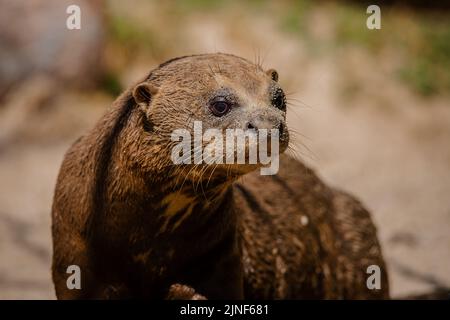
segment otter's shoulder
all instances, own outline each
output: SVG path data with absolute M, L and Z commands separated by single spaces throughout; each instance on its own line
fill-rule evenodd
M 247 188 L 255 190 L 261 189 L 262 190 L 272 189 L 278 193 L 281 192 L 290 194 L 292 196 L 300 196 L 313 193 L 324 196 L 332 196 L 332 191 L 321 180 L 313 170 L 298 160 L 286 155 L 281 155 L 280 157 L 279 170 L 277 174 L 273 175 L 262 176 L 259 169 L 246 175 L 239 181 L 235 185 L 236 188 Z M 272 197 L 275 193 L 271 193 Z
M 240 211 L 248 212 L 251 217 L 253 212 L 267 212 L 269 217 L 285 217 L 290 220 L 294 217 L 300 217 L 300 214 L 307 215 L 311 218 L 315 217 L 322 220 L 333 211 L 333 190 L 323 183 L 313 170 L 309 168 L 299 161 L 287 156 L 280 156 L 280 168 L 278 173 L 274 175 L 261 176 L 259 170 L 246 175 L 239 181 L 234 184 L 234 198 Z

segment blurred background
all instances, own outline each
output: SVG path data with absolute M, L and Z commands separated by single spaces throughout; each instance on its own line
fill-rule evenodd
M 121 91 L 144 76 L 161 62 L 180 55 L 220 51 L 235 54 L 278 70 L 281 83 L 289 97 L 288 123 L 298 134 L 294 136 L 295 155 L 314 168 L 327 183 L 349 191 L 362 200 L 372 213 L 388 265 L 393 297 L 425 292 L 440 286 L 450 287 L 450 12 L 448 6 L 441 4 L 422 5 L 421 1 L 378 1 L 381 11 L 381 30 L 370 30 L 366 28 L 367 6 L 358 1 L 212 1 L 202 0 L 174 1 L 0 0 L 0 299 L 54 299 L 50 272 L 51 254 L 50 214 L 54 185 L 64 153 L 73 141 L 92 126 Z M 66 29 L 66 7 L 76 3 L 81 9 L 81 30 Z

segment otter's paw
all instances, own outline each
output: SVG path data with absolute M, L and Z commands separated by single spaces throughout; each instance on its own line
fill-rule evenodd
M 200 294 L 196 293 L 194 289 L 193 288 L 186 285 L 178 284 L 173 284 L 170 288 L 168 294 L 166 298 L 168 300 L 206 300 L 206 298 Z

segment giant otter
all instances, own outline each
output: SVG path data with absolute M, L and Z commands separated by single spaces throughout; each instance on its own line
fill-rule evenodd
M 286 105 L 284 94 L 278 82 L 278 74 L 273 70 L 264 71 L 261 67 L 237 56 L 219 53 L 186 56 L 169 60 L 150 72 L 144 80 L 125 91 L 114 103 L 112 107 L 91 131 L 77 140 L 67 152 L 59 173 L 52 210 L 53 256 L 53 278 L 57 297 L 61 299 L 153 298 L 262 299 L 350 299 L 387 298 L 389 293 L 387 275 L 375 229 L 368 212 L 358 201 L 344 192 L 327 186 L 304 164 L 285 155 L 281 156 L 279 174 L 262 176 L 256 165 L 222 164 L 174 164 L 171 160 L 171 151 L 174 146 L 170 133 L 179 128 L 192 129 L 193 121 L 202 121 L 204 128 L 240 128 L 244 130 L 279 129 L 280 152 L 287 148 L 289 136 L 285 121 Z M 66 283 L 68 265 L 78 265 L 81 270 L 81 289 L 68 289 Z M 377 265 L 381 271 L 381 289 L 369 289 L 366 283 L 369 265 Z

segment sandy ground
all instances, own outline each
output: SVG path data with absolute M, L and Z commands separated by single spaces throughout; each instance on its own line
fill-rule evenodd
M 256 48 L 261 48 L 265 66 L 277 68 L 293 104 L 288 110 L 288 120 L 290 127 L 300 134 L 293 134 L 298 155 L 318 172 L 329 184 L 350 191 L 363 201 L 373 214 L 390 272 L 390 285 L 394 297 L 431 290 L 433 282 L 450 288 L 450 105 L 448 96 L 425 100 L 411 92 L 388 75 L 389 63 L 380 63 L 357 49 L 313 58 L 306 54 L 302 43 L 292 41 L 289 36 L 277 34 L 269 24 L 255 22 L 253 29 L 246 30 L 246 37 L 253 40 L 247 43 L 212 18 L 193 16 L 187 32 L 192 40 L 185 49 L 173 55 L 193 52 L 216 51 L 231 52 L 252 59 Z M 26 117 L 25 123 L 8 142 L 0 147 L 0 299 L 54 299 L 50 273 L 51 243 L 50 234 L 50 211 L 55 181 L 64 153 L 74 139 L 91 126 L 111 102 L 111 98 L 94 92 L 77 93 L 64 92 L 37 115 Z M 355 96 L 345 99 L 339 94 L 340 80 L 350 72 L 365 85 Z M 129 72 L 122 76 L 126 84 L 133 82 L 155 65 L 148 61 L 131 62 Z M 318 30 L 318 36 L 326 36 L 327 32 Z

